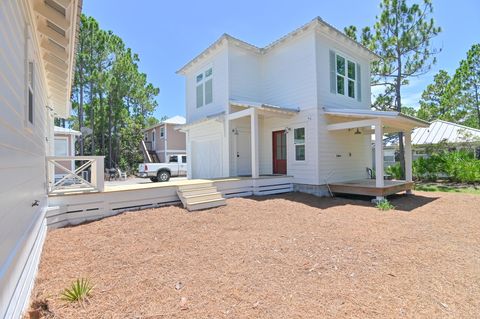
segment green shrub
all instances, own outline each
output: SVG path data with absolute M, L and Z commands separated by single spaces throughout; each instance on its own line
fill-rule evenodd
M 395 179 L 402 179 L 403 173 L 402 173 L 403 171 L 399 163 L 396 163 L 396 164 L 388 166 L 385 171 L 385 173 L 391 176 Z
M 394 207 L 387 199 L 382 199 L 376 203 L 376 208 L 377 208 L 382 211 L 387 211 L 393 209 L 395 209 L 395 205 Z
M 76 302 L 84 301 L 90 294 L 93 288 L 93 287 L 88 280 L 88 279 L 83 278 L 81 279 L 77 279 L 76 281 L 71 284 L 70 288 L 66 288 L 62 294 L 62 299 L 67 300 L 65 301 L 73 302 L 78 301 Z
M 468 151 L 462 150 L 458 151 L 434 153 L 427 158 L 419 158 L 413 162 L 413 174 L 416 179 L 427 181 L 434 181 L 440 178 L 446 178 L 453 182 L 471 183 L 480 182 L 480 160 L 475 159 L 474 154 Z

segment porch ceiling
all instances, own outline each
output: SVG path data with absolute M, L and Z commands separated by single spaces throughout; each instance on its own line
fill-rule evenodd
M 28 3 L 32 4 L 35 20 L 36 38 L 39 44 L 44 67 L 49 101 L 49 106 L 52 107 L 57 116 L 65 118 L 70 116 L 71 107 L 70 103 L 71 85 L 73 78 L 73 72 L 75 60 L 75 48 L 77 40 L 76 34 L 80 19 L 82 0 L 35 0 Z
M 330 121 L 329 125 L 327 126 L 328 130 L 337 130 L 367 127 L 370 129 L 373 126 L 381 124 L 385 127 L 385 132 L 409 131 L 417 127 L 428 127 L 430 123 L 417 118 L 406 115 L 399 112 L 391 111 L 351 110 L 353 109 L 324 109 L 324 113 L 329 117 Z M 364 133 L 371 133 L 369 130 Z

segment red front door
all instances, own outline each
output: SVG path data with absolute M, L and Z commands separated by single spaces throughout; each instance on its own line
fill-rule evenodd
M 287 157 L 286 140 L 286 135 L 284 130 L 272 132 L 273 150 L 272 149 L 273 157 L 273 174 L 287 174 L 287 160 L 286 155 Z

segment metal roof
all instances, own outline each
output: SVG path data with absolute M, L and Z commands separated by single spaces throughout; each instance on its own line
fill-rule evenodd
M 232 99 L 229 101 L 231 105 L 235 106 L 246 107 L 254 107 L 254 108 L 270 110 L 282 112 L 293 113 L 298 113 L 300 109 L 289 108 L 265 103 L 250 101 L 243 101 Z
M 54 126 L 54 133 L 57 134 L 62 134 L 77 135 L 81 135 L 81 132 L 72 129 L 56 126 Z
M 431 123 L 429 127 L 423 128 L 417 128 L 413 130 L 412 137 L 412 144 L 418 145 L 433 144 L 437 144 L 441 142 L 452 143 L 468 142 L 476 139 L 480 140 L 480 130 L 453 123 L 440 120 L 436 120 Z
M 400 123 L 411 126 L 416 127 L 427 127 L 430 123 L 415 117 L 409 116 L 397 111 L 381 111 L 358 109 L 349 109 L 323 108 L 325 114 L 335 116 L 357 118 L 380 118 L 384 119 L 389 122 L 396 123 Z

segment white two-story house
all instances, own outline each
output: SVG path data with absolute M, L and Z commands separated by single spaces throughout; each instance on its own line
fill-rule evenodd
M 410 132 L 414 127 L 428 124 L 396 112 L 379 112 L 371 110 L 370 63 L 378 56 L 319 18 L 315 19 L 265 47 L 261 48 L 225 34 L 177 72 L 186 78 L 186 124 L 183 128 L 187 135 L 187 153 L 190 157 L 188 172 L 190 178 L 215 178 L 233 176 L 287 175 L 292 176 L 295 189 L 321 195 L 326 193 L 325 184 L 367 179 L 367 169 L 372 164 L 371 141 L 372 132 L 381 137 L 386 132 L 404 132 L 406 147 L 410 147 Z M 372 186 L 384 187 L 383 165 L 377 165 L 376 178 Z M 407 158 L 406 180 L 411 180 L 411 158 Z M 376 156 L 383 161 L 381 142 Z

